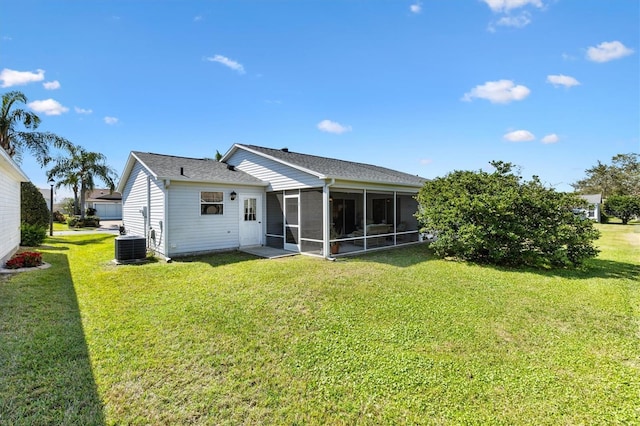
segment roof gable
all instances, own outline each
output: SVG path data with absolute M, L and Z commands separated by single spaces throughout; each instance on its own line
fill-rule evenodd
M 253 145 L 235 144 L 225 155 L 222 160 L 226 161 L 238 149 L 243 149 L 314 175 L 322 179 L 332 178 L 341 180 L 401 185 L 421 187 L 427 179 L 391 169 L 373 165 L 293 152 L 286 149 L 274 149 Z
M 244 172 L 235 169 L 213 159 L 181 157 L 177 156 L 132 151 L 126 165 L 117 189 L 121 193 L 136 161 L 144 167 L 157 179 L 167 179 L 173 181 L 198 182 L 265 186 L 264 182 Z

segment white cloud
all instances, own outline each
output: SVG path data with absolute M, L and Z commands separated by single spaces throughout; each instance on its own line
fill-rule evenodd
M 433 161 L 432 159 L 424 158 L 422 159 L 419 160 L 419 161 L 421 165 L 428 165 L 432 163 Z
M 243 65 L 222 55 L 214 55 L 216 56 L 204 58 L 208 61 L 212 62 L 216 62 L 226 66 L 231 69 L 236 71 L 240 74 L 245 74 L 245 71 Z
M 104 117 L 104 122 L 109 125 L 114 125 L 118 123 L 119 121 L 119 119 L 115 117 L 107 116 Z
M 592 61 L 601 63 L 621 58 L 632 54 L 634 50 L 626 47 L 619 41 L 614 41 L 610 42 L 605 42 L 601 43 L 595 47 L 589 47 L 587 50 L 587 58 Z
M 543 2 L 540 0 L 482 0 L 495 12 L 508 12 L 511 10 L 521 8 L 530 5 L 540 8 L 544 6 Z
M 352 130 L 351 126 L 345 126 L 333 121 L 329 120 L 324 120 L 317 124 L 318 129 L 324 132 L 332 133 L 337 134 L 341 134 Z
M 560 74 L 561 75 L 548 75 L 546 81 L 552 84 L 557 87 L 562 86 L 569 88 L 575 86 L 580 85 L 580 82 L 573 77 Z
M 202 15 L 198 15 L 193 18 L 194 23 L 195 22 L 198 22 L 203 20 L 204 19 Z
M 32 110 L 36 112 L 43 113 L 46 115 L 60 115 L 66 112 L 70 109 L 63 106 L 57 101 L 53 99 L 47 99 L 45 100 L 38 100 L 31 102 L 27 104 Z
M 551 144 L 556 143 L 559 141 L 559 137 L 557 134 L 553 133 L 548 135 L 547 135 L 542 138 L 541 141 L 544 144 Z
M 526 86 L 520 85 L 516 85 L 512 80 L 500 80 L 498 81 L 491 81 L 487 82 L 483 85 L 479 85 L 474 88 L 463 96 L 462 100 L 468 102 L 473 100 L 473 98 L 487 99 L 492 103 L 509 103 L 513 101 L 519 101 L 524 99 L 530 94 L 530 90 Z
M 530 132 L 526 130 L 518 130 L 507 133 L 502 137 L 509 142 L 523 142 L 535 140 L 535 136 Z
M 43 83 L 43 87 L 47 90 L 55 90 L 60 88 L 61 86 L 59 82 L 60 81 L 55 80 L 50 82 L 45 82 Z
M 529 12 L 524 12 L 519 15 L 515 16 L 508 15 L 503 17 L 496 21 L 495 25 L 519 28 L 522 28 L 528 25 L 531 21 Z
M 44 80 L 44 75 L 45 71 L 41 69 L 38 69 L 37 72 L 23 71 L 18 71 L 5 68 L 0 73 L 0 81 L 2 81 L 1 87 L 9 87 L 19 85 L 24 85 L 30 83 Z
M 422 5 L 421 2 L 417 2 L 411 5 L 410 6 L 410 11 L 415 14 L 417 14 L 421 13 L 422 9 Z
M 77 107 L 74 107 L 75 112 L 78 114 L 88 115 L 92 113 L 93 111 L 90 109 L 86 109 L 80 108 L 76 106 Z

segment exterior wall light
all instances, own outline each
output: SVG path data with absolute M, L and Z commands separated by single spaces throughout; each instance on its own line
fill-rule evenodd
M 232 191 L 230 194 L 230 198 L 232 201 L 235 200 L 237 195 L 235 191 Z

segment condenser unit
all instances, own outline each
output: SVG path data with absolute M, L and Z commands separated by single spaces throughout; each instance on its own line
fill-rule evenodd
M 124 236 L 119 236 L 115 238 L 115 259 L 119 262 L 142 260 L 146 258 L 146 238 L 139 236 L 131 236 L 128 235 Z

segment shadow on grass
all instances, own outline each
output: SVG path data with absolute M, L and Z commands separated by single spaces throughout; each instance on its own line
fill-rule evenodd
M 524 272 L 537 274 L 545 276 L 557 276 L 569 279 L 587 279 L 592 278 L 615 279 L 623 279 L 640 281 L 640 265 L 596 258 L 586 261 L 583 267 L 573 269 L 567 268 L 544 269 L 540 268 L 499 266 L 460 261 L 460 263 L 474 264 L 483 267 L 506 272 Z M 428 245 L 419 244 L 355 256 L 350 258 L 359 261 L 382 263 L 403 268 L 438 259 L 429 248 Z
M 72 238 L 56 237 L 48 237 L 44 242 L 48 243 L 67 244 L 81 246 L 88 245 L 101 242 L 110 239 L 114 239 L 116 235 L 110 234 L 84 234 L 87 236 L 85 238 L 77 239 L 75 235 L 71 235 Z M 78 234 L 79 237 L 83 234 Z
M 238 251 L 229 251 L 227 252 L 219 252 L 194 256 L 175 257 L 172 261 L 175 263 L 204 263 L 214 267 L 229 265 L 242 262 L 259 259 L 257 256 Z
M 0 424 L 67 424 L 100 425 L 105 424 L 101 403 L 94 378 L 84 334 L 76 295 L 66 255 L 61 253 L 44 253 L 44 260 L 53 266 L 49 269 L 20 273 L 1 283 L 0 288 L 0 397 Z

